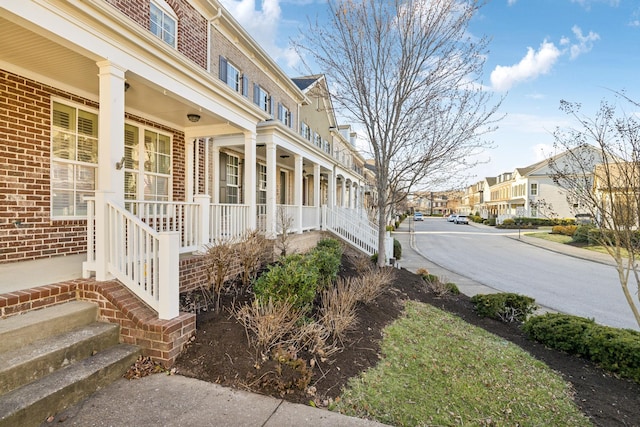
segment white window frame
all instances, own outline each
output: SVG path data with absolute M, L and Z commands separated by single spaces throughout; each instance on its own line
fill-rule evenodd
M 227 154 L 226 174 L 227 194 L 227 202 L 233 204 L 238 204 L 240 200 L 239 194 L 240 178 L 240 161 L 239 157 L 231 154 Z M 233 187 L 234 191 L 230 191 Z
M 50 215 L 52 219 L 65 219 L 86 218 L 86 203 L 83 196 L 95 196 L 97 185 L 98 163 L 98 145 L 99 141 L 98 130 L 98 111 L 83 105 L 59 99 L 51 99 L 51 106 L 50 172 Z M 55 103 L 75 111 L 75 122 L 72 128 L 67 129 L 54 126 L 54 115 Z M 74 159 L 56 156 L 56 137 L 59 133 L 65 134 L 67 138 L 74 138 Z M 78 120 L 80 111 L 96 116 L 95 125 L 95 136 L 89 136 L 78 131 Z M 95 143 L 95 161 L 84 161 L 78 159 L 78 138 L 84 138 Z M 69 194 L 73 198 L 72 212 L 68 211 L 62 214 L 55 214 L 56 191 Z M 65 180 L 60 187 L 56 186 L 56 177 L 61 170 L 55 167 L 66 166 L 71 167 L 71 178 Z M 82 180 L 77 179 L 91 170 L 93 174 L 93 184 L 88 188 L 81 188 Z M 86 186 L 90 180 L 85 180 Z M 71 185 L 63 185 L 67 183 Z
M 129 174 L 135 175 L 135 197 L 126 197 L 130 192 L 126 189 L 127 181 L 125 178 L 125 184 L 124 192 L 126 200 L 139 200 L 163 202 L 167 202 L 172 200 L 173 177 L 173 158 L 172 154 L 173 146 L 173 135 L 163 132 L 151 127 L 144 126 L 136 122 L 125 121 L 125 129 L 132 127 L 137 130 L 137 150 L 128 155 L 127 151 L 126 138 L 125 139 L 125 168 L 124 166 L 125 177 Z M 163 160 L 168 160 L 168 172 L 148 170 L 147 166 L 149 151 L 147 148 L 145 138 L 148 133 L 156 135 L 156 143 L 159 138 L 168 139 L 168 153 L 159 152 L 157 150 L 153 152 L 156 166 Z M 167 195 L 157 193 L 157 179 L 166 179 L 167 185 Z M 146 191 L 148 187 L 152 182 L 156 184 L 154 191 L 150 192 Z
M 227 75 L 227 79 L 226 84 L 237 92 L 241 92 L 242 88 L 242 75 L 241 70 L 232 63 L 227 60 L 227 69 L 226 71 Z M 231 78 L 235 75 L 235 79 Z
M 258 106 L 264 111 L 268 113 L 272 113 L 270 110 L 270 96 L 268 92 L 261 86 L 260 85 L 256 85 L 256 89 L 258 90 L 257 98 L 258 102 Z
M 258 171 L 257 175 L 258 181 L 258 204 L 266 204 L 267 179 L 267 168 L 266 164 L 258 163 Z
M 538 196 L 539 194 L 539 192 L 538 183 L 530 183 L 530 195 L 533 196 Z
M 178 18 L 174 10 L 163 0 L 151 0 L 150 5 L 150 30 L 154 35 L 162 40 L 166 43 L 175 48 L 177 45 L 177 36 Z M 159 13 L 160 22 L 154 22 L 154 7 Z

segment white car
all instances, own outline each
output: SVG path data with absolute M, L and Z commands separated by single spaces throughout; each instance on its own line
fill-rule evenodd
M 414 221 L 423 221 L 423 214 L 420 212 L 415 212 L 414 215 Z
M 454 222 L 455 220 L 456 215 L 455 214 L 451 214 L 447 217 L 447 221 L 450 222 Z
M 468 217 L 465 215 L 464 215 L 459 214 L 455 216 L 454 221 L 455 224 L 469 224 Z

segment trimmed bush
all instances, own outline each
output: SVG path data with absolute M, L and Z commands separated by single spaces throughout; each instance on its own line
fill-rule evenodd
M 591 230 L 595 228 L 595 226 L 588 224 L 578 226 L 572 237 L 572 241 L 575 243 L 588 244 L 589 242 L 589 234 Z
M 340 268 L 343 249 L 340 243 L 334 239 L 324 239 L 319 242 L 317 246 L 304 257 L 310 257 L 310 262 L 315 265 L 318 269 L 320 277 L 318 278 L 323 286 L 327 286 L 332 282 L 336 280 Z
M 533 298 L 513 293 L 499 293 L 495 294 L 479 294 L 472 297 L 471 301 L 479 315 L 492 318 L 506 322 L 513 322 L 515 321 L 522 322 L 537 309 L 537 307 Z
M 393 244 L 393 255 L 396 260 L 402 259 L 401 258 L 402 252 L 402 248 L 400 242 L 396 239 L 394 237 Z
M 283 257 L 280 263 L 268 267 L 268 271 L 264 273 L 254 282 L 253 289 L 257 299 L 265 304 L 270 298 L 274 301 L 285 301 L 290 303 L 296 308 L 308 308 L 314 300 L 317 293 L 321 275 L 318 267 L 315 265 L 312 257 L 306 257 L 298 254 L 294 254 Z
M 531 338 L 549 347 L 574 354 L 585 355 L 587 352 L 585 335 L 588 330 L 595 324 L 593 320 L 580 317 L 557 313 L 547 313 L 541 316 L 534 316 L 525 321 L 523 328 L 524 332 Z
M 640 383 L 640 332 L 628 329 L 619 329 L 597 324 L 592 320 L 570 315 L 550 313 L 541 316 L 532 317 L 525 322 L 523 329 L 531 338 L 542 343 L 547 346 L 573 354 L 581 355 L 600 365 L 604 369 Z
M 510 226 L 515 225 L 515 220 L 511 218 L 507 218 L 503 220 L 502 225 L 505 226 Z
M 557 234 L 569 236 L 573 236 L 577 230 L 578 226 L 574 225 L 556 225 L 552 227 L 551 235 L 552 234 Z

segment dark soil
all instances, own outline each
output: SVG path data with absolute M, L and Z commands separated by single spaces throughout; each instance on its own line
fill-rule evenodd
M 400 268 L 391 287 L 373 304 L 359 307 L 357 328 L 348 334 L 343 350 L 322 361 L 316 358 L 312 369 L 309 356 L 301 355 L 295 373 L 272 361 L 263 361 L 249 345 L 244 327 L 224 308 L 218 313 L 209 312 L 198 315 L 196 336 L 175 365 L 176 373 L 228 386 L 279 397 L 292 402 L 308 404 L 311 400 L 318 406 L 326 406 L 329 401 L 339 396 L 348 379 L 378 363 L 382 329 L 401 315 L 405 300 L 414 300 L 427 303 L 454 314 L 471 324 L 478 326 L 514 343 L 561 374 L 566 381 L 572 384 L 577 405 L 597 426 L 640 426 L 640 384 L 608 374 L 589 361 L 547 348 L 528 339 L 516 324 L 509 324 L 477 316 L 469 298 L 463 295 L 440 298 L 428 289 L 421 277 Z M 244 303 L 249 299 L 249 295 L 239 296 L 226 295 L 222 299 L 221 307 Z M 345 256 L 340 275 L 344 276 L 356 274 Z M 297 389 L 296 385 L 303 383 L 307 374 L 312 375 L 309 385 L 315 388 Z

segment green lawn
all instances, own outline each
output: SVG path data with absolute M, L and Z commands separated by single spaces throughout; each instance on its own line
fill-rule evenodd
M 559 375 L 515 345 L 432 306 L 415 302 L 409 302 L 404 316 L 386 328 L 382 345 L 383 356 L 378 365 L 352 380 L 333 409 L 355 416 L 374 419 L 380 422 L 398 426 L 451 425 L 495 426 L 538 425 L 589 426 L 589 422 L 571 400 L 571 390 Z

